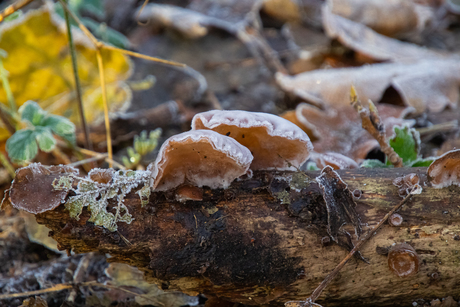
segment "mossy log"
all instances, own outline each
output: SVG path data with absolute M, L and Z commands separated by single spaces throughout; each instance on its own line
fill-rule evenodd
M 289 172 L 256 172 L 253 178 L 234 182 L 227 190 L 204 189 L 203 201 L 175 202 L 173 192 L 152 193 L 148 204 L 142 208 L 138 194 L 133 191 L 125 199 L 125 204 L 134 219 L 130 225 L 119 221 L 117 231 L 111 232 L 88 221 L 90 214 L 85 208 L 79 220 L 71 219 L 64 205 L 36 215 L 38 222 L 49 227 L 60 248 L 79 253 L 97 251 L 111 255 L 110 261 L 122 262 L 135 266 L 144 271 L 147 280 L 160 284 L 163 289 L 179 290 L 189 294 L 203 293 L 209 297 L 252 305 L 266 304 L 281 307 L 285 301 L 305 299 L 346 255 L 348 251 L 334 243 L 327 245 L 327 212 L 321 189 L 315 181 L 305 180 L 303 173 Z M 360 305 L 394 305 L 407 306 L 417 299 L 430 299 L 450 296 L 460 299 L 460 187 L 431 188 L 426 181 L 426 168 L 398 169 L 362 169 L 337 171 L 351 191 L 360 190 L 362 195 L 356 201 L 356 210 L 361 220 L 363 232 L 371 231 L 387 212 L 402 199 L 392 181 L 396 178 L 413 172 L 419 175 L 423 193 L 415 196 L 398 212 L 404 219 L 400 227 L 385 226 L 365 244 L 361 251 L 369 264 L 356 258 L 351 260 L 321 296 L 318 302 L 327 306 Z M 413 246 L 421 259 L 420 270 L 416 275 L 402 278 L 396 276 L 388 269 L 387 256 L 377 252 L 399 242 L 406 242 Z M 320 172 L 306 172 L 313 180 Z

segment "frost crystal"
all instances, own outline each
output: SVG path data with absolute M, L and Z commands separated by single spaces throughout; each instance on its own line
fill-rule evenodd
M 110 172 L 100 169 L 94 169 L 86 177 L 82 178 L 72 174 L 61 177 L 53 182 L 53 187 L 57 190 L 72 190 L 77 195 L 69 197 L 65 205 L 66 209 L 70 211 L 70 217 L 78 220 L 84 206 L 89 208 L 91 215 L 88 221 L 92 222 L 96 225 L 104 227 L 111 231 L 117 231 L 117 222 L 124 222 L 130 224 L 133 219 L 124 203 L 125 196 L 141 184 L 145 184 L 137 193 L 140 197 L 142 206 L 148 203 L 150 195 L 150 190 L 149 183 L 150 173 L 146 171 L 118 171 Z M 110 199 L 116 201 L 117 205 L 110 209 L 115 209 L 115 213 L 107 211 Z M 77 189 L 72 187 L 73 181 L 78 181 Z M 106 178 L 110 173 L 111 181 Z

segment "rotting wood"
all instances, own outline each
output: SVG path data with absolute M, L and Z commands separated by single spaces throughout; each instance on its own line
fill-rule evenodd
M 70 218 L 64 206 L 37 215 L 38 222 L 47 225 L 61 248 L 79 253 L 97 251 L 111 255 L 110 261 L 124 262 L 138 267 L 145 272 L 148 280 L 161 284 L 163 289 L 177 289 L 190 294 L 204 293 L 209 296 L 252 305 L 267 304 L 278 306 L 289 300 L 301 300 L 308 296 L 331 270 L 345 257 L 347 251 L 335 244 L 322 246 L 322 238 L 326 236 L 327 213 L 319 186 L 305 179 L 301 173 L 285 172 L 256 172 L 252 179 L 234 182 L 228 190 L 204 190 L 203 201 L 181 204 L 175 201 L 173 193 L 152 193 L 149 204 L 142 208 L 138 195 L 132 191 L 124 201 L 135 221 L 130 224 L 118 223 L 118 232 L 112 232 L 88 222 L 90 214 L 85 208 L 79 221 Z M 414 299 L 452 296 L 458 300 L 460 293 L 460 277 L 457 272 L 460 261 L 460 187 L 436 189 L 426 186 L 426 168 L 396 169 L 365 169 L 337 171 L 351 191 L 358 190 L 362 191 L 356 210 L 362 220 L 364 234 L 377 223 L 401 198 L 392 182 L 395 178 L 412 173 L 418 174 L 424 191 L 415 197 L 398 212 L 405 219 L 400 227 L 385 226 L 360 251 L 369 260 L 370 265 L 356 259 L 349 262 L 316 302 L 330 306 L 349 304 L 374 305 L 396 304 L 407 307 Z M 420 271 L 414 276 L 401 278 L 392 274 L 388 268 L 386 256 L 377 254 L 376 249 L 388 247 L 397 242 L 406 242 L 414 246 L 421 259 Z M 308 176 L 313 180 L 319 172 L 307 172 Z M 289 185 L 284 178 L 292 178 Z

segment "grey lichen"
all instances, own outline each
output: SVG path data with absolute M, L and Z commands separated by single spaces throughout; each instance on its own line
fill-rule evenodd
M 290 183 L 290 185 L 291 189 L 295 189 L 295 190 L 299 191 L 305 188 L 310 185 L 313 181 L 312 179 L 307 176 L 304 172 L 297 172 L 292 175 L 292 179 Z
M 78 220 L 83 208 L 86 207 L 91 211 L 91 215 L 88 221 L 92 222 L 96 225 L 104 227 L 111 231 L 117 231 L 117 222 L 124 222 L 129 224 L 133 221 L 132 217 L 124 203 L 125 196 L 134 189 L 143 183 L 143 187 L 137 192 L 141 200 L 142 207 L 147 204 L 150 196 L 150 188 L 148 184 L 150 173 L 145 171 L 109 171 L 101 169 L 94 169 L 85 177 L 79 177 L 74 174 L 66 174 L 53 182 L 54 189 L 59 190 L 67 190 L 72 191 L 76 194 L 68 198 L 65 207 L 69 212 L 71 217 Z M 106 210 L 111 199 L 117 202 L 115 214 Z M 73 182 L 78 182 L 77 188 L 74 188 Z
M 148 183 L 145 183 L 143 187 L 136 193 L 138 194 L 141 201 L 141 206 L 143 207 L 149 203 L 149 199 L 150 197 L 151 191 L 150 187 Z

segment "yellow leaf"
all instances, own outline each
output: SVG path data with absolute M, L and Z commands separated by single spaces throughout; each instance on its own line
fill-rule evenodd
M 64 21 L 57 14 L 53 13 L 52 6 L 30 12 L 15 20 L 2 24 L 0 28 L 0 48 L 6 51 L 8 55 L 3 61 L 4 67 L 9 73 L 8 80 L 18 107 L 28 100 L 33 100 L 38 102 L 42 108 L 52 113 L 65 116 L 75 123 L 79 123 L 79 118 L 75 92 L 74 79 L 67 35 Z M 87 120 L 91 125 L 103 120 L 103 109 L 95 48 L 79 29 L 74 28 L 73 33 L 78 59 L 78 68 L 83 94 L 83 101 Z M 110 112 L 123 111 L 128 107 L 131 101 L 131 91 L 124 81 L 132 74 L 132 65 L 129 58 L 117 51 L 111 50 L 102 50 L 109 107 Z M 7 104 L 6 94 L 0 82 L 0 103 Z M 6 132 L 0 131 L 0 140 L 5 139 Z

